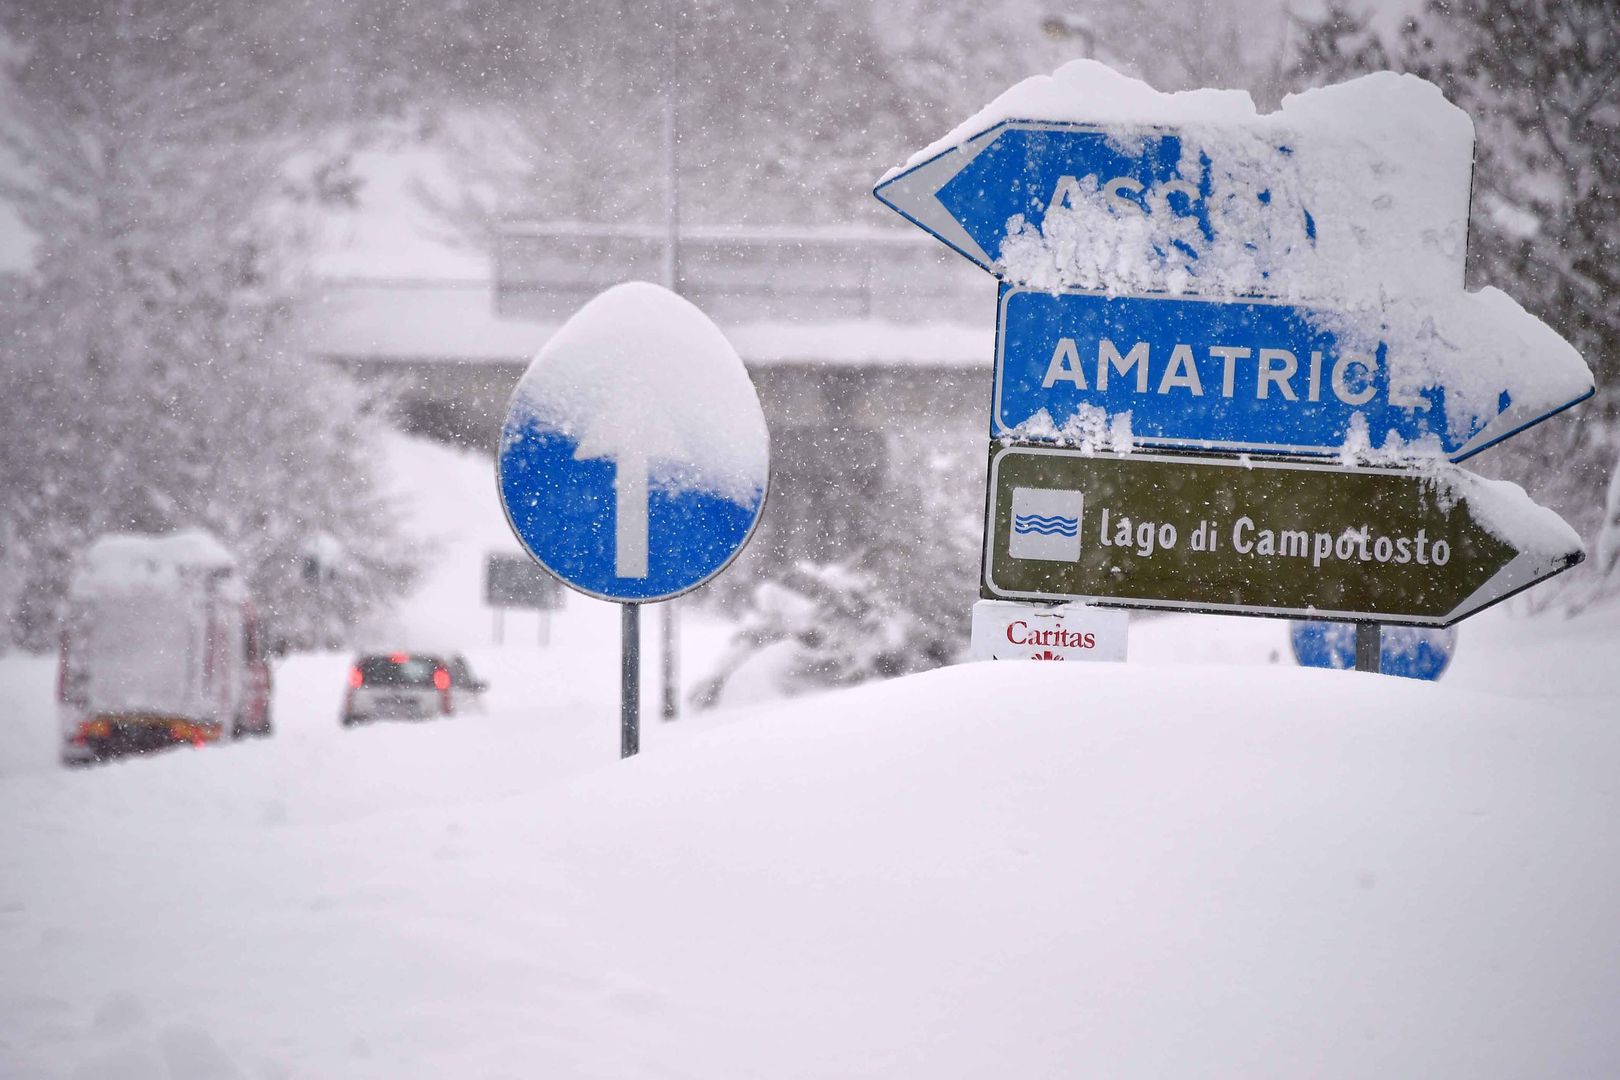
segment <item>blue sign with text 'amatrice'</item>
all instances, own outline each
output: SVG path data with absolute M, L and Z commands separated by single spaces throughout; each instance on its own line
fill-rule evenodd
M 1432 443 L 1439 454 L 1459 461 L 1580 399 L 1577 393 L 1518 403 L 1505 386 L 1486 397 L 1495 407 L 1454 416 L 1443 383 L 1402 389 L 1391 377 L 1391 350 L 1375 333 L 1344 337 L 1344 318 L 1298 305 L 1259 299 L 1231 300 L 1045 291 L 1002 286 L 998 334 L 992 436 L 1068 441 L 1127 416 L 1132 443 L 1146 447 L 1329 456 L 1359 437 L 1374 450 L 1394 444 Z

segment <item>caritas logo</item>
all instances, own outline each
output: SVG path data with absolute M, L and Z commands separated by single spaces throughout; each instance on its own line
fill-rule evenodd
M 1007 641 L 1015 645 L 1053 646 L 1061 648 L 1090 649 L 1096 646 L 1095 634 L 1088 632 L 1072 632 L 1062 628 L 1048 629 L 1031 629 L 1025 621 L 1019 620 L 1009 624 L 1006 631 Z M 1061 655 L 1046 652 L 1034 655 L 1033 659 L 1063 659 Z
M 1122 611 L 1073 603 L 1042 605 L 982 598 L 974 604 L 970 655 L 977 660 L 1065 660 L 1073 662 L 1125 661 L 1128 615 Z

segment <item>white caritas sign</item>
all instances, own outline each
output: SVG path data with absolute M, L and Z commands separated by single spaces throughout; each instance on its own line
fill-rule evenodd
M 1105 609 L 1077 603 L 1050 605 L 983 599 L 975 603 L 972 614 L 971 657 L 976 660 L 1098 660 L 1121 661 L 1126 659 L 1129 616 L 1124 610 Z

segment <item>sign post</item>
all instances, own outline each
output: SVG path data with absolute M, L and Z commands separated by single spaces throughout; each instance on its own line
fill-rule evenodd
M 639 752 L 640 673 L 640 646 L 639 605 L 624 602 L 621 606 L 621 759 L 633 756 Z
M 1389 626 L 1380 629 L 1378 673 L 1411 679 L 1432 681 L 1441 677 L 1449 665 L 1457 638 L 1456 627 Z M 1291 652 L 1300 666 L 1340 670 L 1357 669 L 1358 649 L 1366 645 L 1362 628 L 1370 624 L 1305 620 L 1292 623 L 1289 636 Z
M 1368 622 L 1357 622 L 1356 627 L 1356 658 L 1355 669 L 1362 672 L 1379 673 L 1381 658 L 1381 628 L 1379 624 Z
M 503 644 L 505 610 L 509 608 L 528 608 L 536 610 L 538 617 L 538 644 L 548 644 L 550 612 L 561 607 L 561 588 L 556 578 L 542 571 L 527 554 L 490 553 L 487 558 L 485 580 L 485 602 L 494 610 L 495 644 Z
M 662 105 L 662 126 L 665 175 L 665 217 L 666 233 L 661 284 L 675 294 L 680 292 L 679 113 L 681 38 L 670 0 L 664 0 L 662 11 L 664 35 L 665 83 Z M 662 671 L 662 719 L 671 722 L 678 717 L 679 643 L 678 608 L 672 601 L 661 605 Z
M 637 282 L 614 286 L 588 303 L 548 341 L 515 389 L 501 439 L 496 475 L 504 509 L 518 541 L 539 566 L 563 583 L 587 595 L 621 604 L 621 756 L 639 752 L 640 604 L 667 600 L 696 588 L 725 569 L 751 537 L 763 513 L 769 477 L 769 438 L 757 395 L 735 350 L 716 326 L 688 301 L 657 285 Z
M 1474 137 L 1472 121 L 1421 79 L 1364 79 L 1291 97 L 1272 115 L 1161 93 L 1088 60 L 1009 90 L 954 134 L 888 174 L 873 189 L 878 200 L 1000 280 L 981 590 L 986 601 L 1114 606 L 1300 618 L 1354 624 L 1356 669 L 1380 671 L 1382 624 L 1443 628 L 1573 565 L 1584 557 L 1578 534 L 1515 487 L 1466 474 L 1456 464 L 1593 395 L 1592 372 L 1569 343 L 1496 289 L 1463 290 Z M 1093 118 L 1076 111 L 1086 100 L 1100 103 Z

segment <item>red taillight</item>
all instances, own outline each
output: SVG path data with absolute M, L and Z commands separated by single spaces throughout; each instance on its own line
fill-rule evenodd
M 404 652 L 397 652 L 390 655 L 389 660 L 396 665 L 406 663 L 409 659 L 409 654 Z
M 88 745 L 92 739 L 101 739 L 106 738 L 112 734 L 112 726 L 109 721 L 98 719 L 81 723 L 73 739 L 74 743 L 80 745 Z
M 364 684 L 364 675 L 360 668 L 358 666 L 351 668 L 349 675 L 349 684 L 351 688 L 361 688 Z
M 439 692 L 442 715 L 450 715 L 453 711 L 453 703 L 450 691 L 451 682 L 449 672 L 442 667 L 436 669 L 433 676 L 433 684 Z

